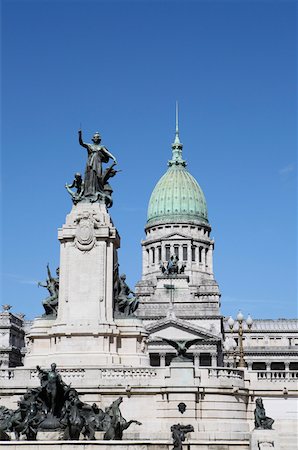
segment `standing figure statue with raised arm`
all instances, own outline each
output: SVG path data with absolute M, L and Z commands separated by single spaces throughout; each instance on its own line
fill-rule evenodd
M 107 148 L 101 145 L 101 135 L 97 132 L 95 133 L 92 139 L 93 144 L 84 142 L 82 136 L 82 130 L 79 130 L 79 142 L 81 146 L 87 149 L 88 155 L 84 178 L 84 198 L 86 198 L 93 202 L 106 198 L 105 190 L 105 186 L 107 178 L 107 173 L 104 174 L 102 166 L 103 163 L 108 163 L 111 158 L 114 162 L 112 167 L 117 163 L 116 159 L 107 149 Z M 111 177 L 112 174 L 108 173 Z
M 63 381 L 59 373 L 57 372 L 55 363 L 52 363 L 50 369 L 51 370 L 44 370 L 39 367 L 41 366 L 36 366 L 40 380 L 41 386 L 41 395 L 45 403 L 47 409 L 47 413 L 53 416 L 59 417 L 60 415 L 62 406 L 64 402 L 65 391 L 68 387 Z
M 45 282 L 38 282 L 38 286 L 46 287 L 50 295 L 50 296 L 45 299 L 42 303 L 45 310 L 44 316 L 52 316 L 56 318 L 57 314 L 59 295 L 59 268 L 56 269 L 56 273 L 57 277 L 55 279 L 51 274 L 51 270 L 50 272 L 49 264 L 47 264 L 47 271 L 48 277 Z

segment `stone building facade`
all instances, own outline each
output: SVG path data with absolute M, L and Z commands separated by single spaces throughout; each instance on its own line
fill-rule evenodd
M 213 272 L 214 240 L 210 238 L 211 226 L 209 222 L 204 194 L 196 181 L 187 170 L 177 128 L 168 170 L 154 188 L 149 204 L 145 238 L 142 243 L 143 264 L 142 277 L 135 288 L 140 303 L 135 316 L 118 317 L 113 308 L 113 278 L 120 241 L 118 234 L 104 203 L 75 203 L 58 233 L 61 246 L 59 289 L 59 301 L 57 317 L 38 317 L 31 323 L 23 321 L 21 316 L 10 312 L 6 305 L 0 315 L 1 341 L 0 393 L 2 404 L 9 408 L 15 409 L 28 388 L 35 389 L 39 382 L 36 364 L 46 368 L 54 361 L 64 381 L 77 389 L 83 401 L 91 405 L 95 402 L 103 409 L 120 396 L 124 398 L 123 410 L 125 417 L 138 417 L 142 422 L 142 428 L 133 427 L 125 433 L 126 449 L 172 448 L 170 427 L 175 423 L 191 424 L 195 430 L 187 444 L 192 450 L 257 450 L 251 439 L 255 435 L 254 424 L 255 399 L 261 396 L 265 401 L 267 414 L 275 419 L 276 430 L 270 435 L 276 449 L 295 450 L 297 440 L 298 320 L 254 320 L 250 330 L 244 325 L 242 342 L 246 367 L 240 365 L 240 336 L 236 324 L 231 331 L 228 319 L 220 313 L 220 291 Z M 177 358 L 171 341 L 194 341 L 188 352 L 189 358 Z M 185 402 L 187 409 L 183 418 L 178 407 L 181 402 Z M 104 450 L 112 447 L 99 442 L 99 446 Z M 82 297 L 89 307 L 82 310 Z M 24 444 L 24 450 L 35 448 L 30 444 Z M 21 353 L 25 354 L 23 368 L 21 358 Z M 26 346 L 23 337 L 27 329 Z M 44 441 L 39 448 L 48 446 Z M 83 441 L 78 448 L 86 447 Z

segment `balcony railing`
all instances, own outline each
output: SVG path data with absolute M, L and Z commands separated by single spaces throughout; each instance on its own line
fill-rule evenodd
M 257 372 L 257 376 L 258 380 L 279 381 L 298 381 L 298 371 L 284 371 L 280 370 L 278 371 L 272 370 L 270 371 L 259 371 Z
M 235 378 L 242 379 L 244 378 L 244 374 L 243 370 L 234 369 L 228 368 L 211 368 L 209 369 L 208 370 L 208 377 L 211 378 Z

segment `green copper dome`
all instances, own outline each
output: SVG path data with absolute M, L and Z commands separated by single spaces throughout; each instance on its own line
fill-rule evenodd
M 167 171 L 158 182 L 151 195 L 148 208 L 147 227 L 164 223 L 188 223 L 209 225 L 208 221 L 206 200 L 202 190 L 197 182 L 191 174 L 186 169 L 186 163 L 182 158 L 182 150 L 183 146 L 179 141 L 178 127 L 176 127 L 176 134 L 175 141 L 172 146 L 173 158 L 168 162 L 169 167 Z

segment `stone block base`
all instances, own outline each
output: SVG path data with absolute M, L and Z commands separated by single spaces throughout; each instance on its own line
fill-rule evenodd
M 250 443 L 250 450 L 266 450 L 270 449 L 275 450 L 280 450 L 280 446 L 279 441 L 277 434 L 275 430 L 256 430 L 256 429 L 251 432 Z

